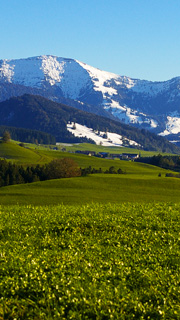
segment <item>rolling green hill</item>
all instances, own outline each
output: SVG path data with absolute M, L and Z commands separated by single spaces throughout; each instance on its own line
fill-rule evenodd
M 38 146 L 34 144 L 25 144 L 25 147 L 20 147 L 18 142 L 10 141 L 12 142 L 5 143 L 2 141 L 0 141 L 0 158 L 5 158 L 5 159 L 24 164 L 39 164 L 46 163 L 50 161 L 55 158 L 59 158 L 70 157 L 78 163 L 80 167 L 87 167 L 90 165 L 97 168 L 108 169 L 111 165 L 115 165 L 116 168 L 120 166 L 123 163 L 118 160 L 112 162 L 112 160 L 107 160 L 95 157 L 89 157 L 82 154 L 74 154 L 75 150 L 88 150 L 98 152 L 110 152 L 119 154 L 123 152 L 136 153 L 140 152 L 136 149 L 129 148 L 105 147 L 101 146 L 97 146 L 93 144 L 88 144 L 84 143 L 79 145 L 66 146 L 67 152 L 63 152 L 60 150 L 52 150 L 53 146 Z M 141 151 L 141 156 L 151 156 L 157 154 L 159 152 Z M 123 166 L 132 166 L 126 162 L 124 162 Z M 134 164 L 135 166 L 138 164 Z
M 135 154 L 140 154 L 142 158 L 143 157 L 149 157 L 160 154 L 161 153 L 164 155 L 172 155 L 172 153 L 170 153 L 155 151 L 140 150 L 135 148 L 125 147 L 121 147 L 111 146 L 113 147 L 97 145 L 89 143 L 69 144 L 67 144 L 59 143 L 58 146 L 59 149 L 64 149 L 69 152 L 75 152 L 76 150 L 85 151 L 93 151 L 97 153 L 102 152 L 104 152 L 116 154 L 128 153 Z M 39 149 L 45 150 L 46 149 L 42 147 L 44 146 L 40 146 Z M 34 148 L 34 145 L 31 146 Z
M 51 180 L 42 182 L 4 187 L 0 188 L 0 204 L 29 204 L 38 205 L 71 204 L 82 204 L 95 202 L 106 203 L 139 202 L 150 202 L 161 201 L 165 202 L 169 201 L 178 202 L 180 201 L 180 179 L 165 177 L 166 170 L 155 167 L 138 164 L 139 166 L 132 166 L 128 168 L 128 162 L 121 168 L 129 170 L 127 174 L 118 175 L 102 174 L 96 174 L 85 177 Z M 161 177 L 157 177 L 159 172 L 161 172 Z
M 125 202 L 137 202 L 168 201 L 179 202 L 180 198 L 180 179 L 170 178 L 164 176 L 169 171 L 150 165 L 136 162 L 132 162 L 120 160 L 110 160 L 78 154 L 51 150 L 43 150 L 29 149 L 21 147 L 15 143 L 11 142 L 6 143 L 0 142 L 0 157 L 7 159 L 20 164 L 29 165 L 43 164 L 49 162 L 55 158 L 60 158 L 70 157 L 82 168 L 86 168 L 90 166 L 96 169 L 100 168 L 104 171 L 113 166 L 117 171 L 120 167 L 125 174 L 118 175 L 108 174 L 96 174 L 85 177 L 63 179 L 46 181 L 42 182 L 4 187 L 0 188 L 0 204 L 26 204 L 43 205 L 63 203 L 66 204 L 79 204 L 95 202 L 107 203 L 108 202 L 116 203 Z M 161 177 L 158 176 L 161 172 Z
M 20 146 L 16 143 L 10 142 L 5 143 L 1 141 L 0 142 L 0 158 L 1 158 L 22 164 L 29 164 L 44 163 L 50 161 L 50 160 L 47 155 L 42 155 L 37 151 L 32 149 L 24 148 Z

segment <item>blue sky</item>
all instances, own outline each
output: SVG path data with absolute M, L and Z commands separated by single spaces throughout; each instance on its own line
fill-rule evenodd
M 121 75 L 125 75 L 130 77 L 155 81 L 163 81 L 180 75 L 180 0 L 174 0 L 57 0 L 0 0 L 0 59 L 15 59 L 50 54 L 61 57 L 73 58 L 81 61 L 98 68 Z

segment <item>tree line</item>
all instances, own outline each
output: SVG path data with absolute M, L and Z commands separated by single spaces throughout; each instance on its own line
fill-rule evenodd
M 123 174 L 126 172 L 122 172 L 124 171 L 120 168 L 119 168 L 116 170 L 114 166 L 110 166 L 108 170 L 107 168 L 104 172 L 102 169 L 103 168 L 95 169 L 97 168 L 92 168 L 90 165 L 89 167 L 81 169 L 81 175 L 84 176 L 88 175 L 89 174 L 101 173 L 110 174 Z
M 56 144 L 56 140 L 54 136 L 48 133 L 42 132 L 41 131 L 28 129 L 11 127 L 7 126 L 0 126 L 0 136 L 3 136 L 5 132 L 9 132 L 11 139 L 18 141 L 29 143 L 49 144 L 55 145 Z
M 136 161 L 139 162 L 147 163 L 153 165 L 166 169 L 168 169 L 176 171 L 180 171 L 180 157 L 177 155 L 170 155 L 164 156 L 160 154 L 149 157 L 142 157 L 137 159 Z
M 43 181 L 53 179 L 68 178 L 72 177 L 85 176 L 89 174 L 99 173 L 120 174 L 124 173 L 120 168 L 117 170 L 112 166 L 108 169 L 104 171 L 101 168 L 97 169 L 93 168 L 90 166 L 87 168 L 79 168 L 78 164 L 74 160 L 70 158 L 65 158 L 61 159 L 53 159 L 50 163 L 43 165 L 29 166 L 25 167 L 8 161 L 4 159 L 2 161 L 0 158 L 0 187 L 5 186 L 17 184 L 32 183 L 32 182 Z
M 72 159 L 68 158 L 58 159 L 53 160 L 49 163 L 42 166 L 38 165 L 34 166 L 30 166 L 24 167 L 20 165 L 15 164 L 6 160 L 0 160 L 0 187 L 5 186 L 17 184 L 30 183 L 38 181 L 42 181 L 46 180 L 64 178 L 80 176 L 81 175 L 81 171 L 77 164 Z

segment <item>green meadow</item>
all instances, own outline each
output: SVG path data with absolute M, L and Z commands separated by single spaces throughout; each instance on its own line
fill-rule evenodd
M 125 320 L 140 319 L 180 319 L 180 292 L 179 288 L 180 254 L 180 240 L 179 236 L 180 224 L 179 212 L 180 204 L 167 203 L 145 204 L 111 204 L 104 205 L 100 204 L 64 206 L 35 206 L 31 205 L 23 206 L 0 206 L 0 239 L 1 243 L 0 268 L 0 319 L 35 319 L 39 320 L 56 319 L 92 320 L 119 319 Z
M 104 171 L 113 165 L 117 171 L 119 167 L 126 173 L 119 175 L 113 174 L 94 174 L 84 177 L 62 179 L 39 182 L 28 184 L 16 185 L 0 188 L 0 204 L 32 204 L 37 205 L 76 204 L 82 204 L 95 202 L 108 203 L 106 202 L 121 203 L 125 201 L 132 202 L 172 201 L 179 202 L 180 198 L 180 180 L 175 178 L 169 178 L 165 177 L 167 170 L 146 164 L 128 161 L 116 160 L 109 160 L 72 153 L 50 150 L 45 150 L 27 149 L 11 143 L 7 144 L 0 144 L 0 150 L 1 154 L 6 153 L 6 158 L 19 163 L 30 165 L 30 163 L 38 164 L 42 164 L 50 161 L 54 158 L 59 158 L 70 157 L 77 162 L 78 165 L 83 168 L 90 166 L 97 169 L 100 168 Z M 160 172 L 161 177 L 158 176 Z
M 42 164 L 49 161 L 50 159 L 46 156 L 38 152 L 39 151 L 34 148 L 34 149 L 20 147 L 17 143 L 13 142 L 3 143 L 5 142 L 0 141 L 0 158 L 4 159 L 17 163 L 26 165 L 35 164 L 37 163 Z
M 59 144 L 59 149 L 64 148 L 68 151 L 74 151 L 78 150 L 85 151 L 85 150 L 99 152 L 105 152 L 119 154 L 123 153 L 142 154 L 140 155 L 146 157 L 150 156 L 157 155 L 159 154 L 159 151 L 150 151 L 140 150 L 135 148 L 123 147 L 118 147 L 112 146 L 114 147 L 109 147 L 98 145 L 91 144 L 87 143 L 82 143 L 78 144 L 73 144 L 75 145 L 67 144 Z M 166 154 L 167 156 L 167 153 L 164 153 L 164 155 Z M 33 145 L 32 146 L 33 148 Z
M 166 177 L 167 170 L 146 164 L 119 160 L 109 160 L 72 153 L 53 150 L 47 147 L 30 146 L 26 148 L 21 147 L 15 143 L 0 143 L 0 157 L 25 166 L 44 164 L 55 158 L 69 157 L 76 161 L 79 166 L 83 168 L 90 166 L 104 171 L 113 165 L 116 169 L 121 168 L 125 174 L 93 174 L 83 177 L 50 180 L 25 184 L 13 185 L 0 188 L 0 320 L 49 320 L 53 319 L 98 320 L 120 319 L 125 320 L 139 319 L 180 320 L 180 232 L 180 179 Z M 131 148 L 128 153 L 133 153 Z
M 30 184 L 26 184 L 3 187 L 0 190 L 0 203 L 5 205 L 12 204 L 22 204 L 45 205 L 68 204 L 67 205 L 93 203 L 104 203 L 145 202 L 150 202 L 161 201 L 165 202 L 169 201 L 178 202 L 180 201 L 180 180 L 175 178 L 160 177 L 149 174 L 144 175 L 134 173 L 134 174 L 117 175 L 103 174 L 96 174 L 85 177 L 70 178 L 45 181 L 41 182 L 37 182 Z

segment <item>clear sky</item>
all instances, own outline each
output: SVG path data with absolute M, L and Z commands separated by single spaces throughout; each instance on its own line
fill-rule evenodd
M 16 59 L 48 54 L 63 57 L 76 59 L 103 70 L 130 77 L 155 81 L 160 81 L 167 80 L 180 75 L 180 0 L 0 0 L 0 59 Z

